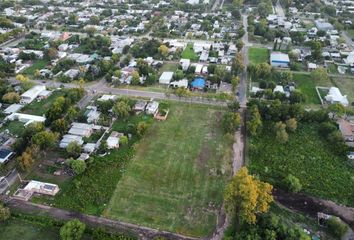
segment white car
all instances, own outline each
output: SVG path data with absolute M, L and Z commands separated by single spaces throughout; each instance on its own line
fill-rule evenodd
M 347 155 L 348 159 L 353 160 L 354 158 L 354 152 L 351 152 Z

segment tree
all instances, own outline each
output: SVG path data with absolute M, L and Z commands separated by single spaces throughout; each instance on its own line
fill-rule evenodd
M 247 123 L 247 128 L 249 132 L 251 135 L 255 135 L 258 131 L 262 125 L 262 121 L 261 116 L 259 112 L 258 107 L 255 105 L 254 104 L 251 108 L 250 113 L 250 119 Z
M 232 92 L 235 93 L 240 80 L 239 77 L 233 77 L 231 81 L 232 88 Z
M 0 203 L 0 222 L 6 221 L 10 216 L 10 212 L 9 208 L 5 207 Z
M 113 106 L 112 111 L 116 116 L 121 118 L 125 118 L 129 116 L 129 112 L 131 111 L 131 108 L 127 102 L 123 101 L 119 101 Z
M 344 106 L 342 104 L 338 103 L 334 103 L 334 104 L 329 105 L 328 110 L 329 112 L 333 113 L 333 117 L 336 116 L 342 117 L 345 114 L 346 110 Z
M 62 135 L 65 133 L 68 127 L 68 122 L 63 118 L 59 119 L 58 119 L 54 121 L 51 125 L 51 129 L 52 131 L 57 132 Z
M 234 59 L 233 63 L 232 64 L 232 68 L 233 72 L 235 75 L 239 74 L 243 71 L 245 67 L 243 61 L 243 57 L 241 53 L 239 52 Z
M 242 167 L 232 179 L 226 188 L 224 198 L 226 210 L 228 214 L 236 218 L 238 223 L 245 222 L 253 225 L 256 221 L 256 214 L 262 213 L 266 213 L 269 209 L 269 205 L 273 200 L 271 193 L 273 186 L 267 183 L 262 182 L 252 176 L 248 174 L 248 171 L 246 167 Z
M 295 131 L 297 128 L 297 122 L 295 118 L 291 118 L 287 120 L 286 121 L 286 129 L 291 132 L 295 132 Z
M 39 78 L 41 75 L 40 70 L 39 69 L 35 69 L 34 74 L 35 78 Z
M 312 78 L 315 82 L 324 81 L 329 81 L 329 77 L 327 72 L 325 68 L 320 67 L 311 72 L 311 76 Z
M 80 155 L 81 151 L 81 146 L 78 142 L 74 141 L 72 142 L 70 142 L 66 148 L 66 151 L 70 157 L 72 157 L 76 158 Z
M 81 239 L 86 227 L 83 223 L 76 219 L 75 219 L 67 222 L 66 224 L 61 227 L 60 232 L 60 236 L 61 240 L 77 240 Z
M 167 46 L 163 44 L 164 45 L 161 45 L 158 49 L 159 55 L 160 53 L 162 57 L 165 58 L 167 57 L 168 53 L 168 48 Z
M 311 54 L 312 58 L 316 61 L 320 61 L 322 58 L 322 43 L 319 41 L 312 41 L 311 44 Z
M 18 93 L 14 92 L 10 92 L 6 93 L 4 96 L 3 94 L 2 101 L 3 101 L 10 104 L 17 103 L 20 101 L 20 97 Z
M 69 122 L 73 121 L 78 115 L 78 112 L 74 106 L 70 106 L 67 111 L 66 118 L 68 121 Z
M 100 21 L 99 17 L 97 16 L 91 16 L 90 19 L 90 23 L 93 25 L 98 25 Z
M 27 76 L 26 78 L 26 76 L 22 74 L 18 74 L 17 76 L 16 74 L 16 80 L 21 81 L 19 82 L 24 82 L 29 80 Z
M 241 0 L 233 0 L 233 5 L 238 8 L 242 7 L 243 6 L 243 2 L 245 1 Z
M 124 145 L 128 144 L 128 137 L 126 136 L 121 136 L 119 139 L 119 144 Z
M 58 56 L 58 52 L 55 48 L 51 47 L 53 48 L 49 48 L 46 53 L 46 55 L 49 59 L 53 60 L 54 59 Z
M 240 39 L 238 39 L 236 43 L 237 50 L 240 52 L 244 46 L 244 42 Z
M 285 185 L 289 191 L 296 193 L 301 191 L 302 187 L 302 186 L 299 179 L 291 174 L 289 174 L 285 179 L 284 181 Z
M 135 70 L 132 74 L 132 79 L 131 84 L 134 85 L 138 85 L 140 82 L 140 77 L 138 72 L 136 71 Z
M 139 122 L 137 126 L 137 129 L 136 130 L 139 137 L 142 137 L 146 132 L 149 126 L 148 125 L 146 122 Z
M 181 87 L 179 87 L 174 90 L 174 94 L 180 98 L 182 97 L 186 97 L 190 95 L 191 94 L 189 90 L 185 88 Z
M 328 229 L 332 234 L 334 236 L 338 239 L 342 239 L 346 232 L 347 232 L 348 228 L 348 226 L 341 222 L 338 218 L 334 217 L 331 217 L 327 222 Z
M 288 141 L 288 135 L 286 131 L 286 126 L 285 124 L 281 122 L 278 122 L 275 124 L 276 138 L 279 142 L 284 143 Z
M 38 152 L 38 147 L 34 145 L 31 146 L 26 148 L 26 150 L 20 155 L 22 156 L 17 157 L 17 161 L 20 167 L 23 171 L 25 171 L 29 170 L 32 166 L 35 160 L 35 157 Z
M 223 118 L 222 123 L 223 128 L 226 133 L 232 133 L 236 131 L 239 127 L 241 123 L 241 119 L 239 113 L 229 112 L 225 114 L 224 114 Z
M 78 175 L 82 174 L 86 169 L 86 165 L 85 161 L 79 160 L 72 160 L 70 165 L 75 174 Z
M 54 132 L 44 130 L 36 134 L 32 137 L 32 143 L 38 146 L 42 150 L 48 149 L 49 148 L 53 148 L 58 140 L 59 135 L 57 134 L 59 133 L 52 133 Z

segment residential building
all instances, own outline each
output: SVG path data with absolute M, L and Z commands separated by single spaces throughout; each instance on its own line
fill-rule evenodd
M 43 85 L 37 85 L 33 87 L 32 88 L 25 92 L 21 95 L 20 103 L 23 104 L 28 104 L 32 102 L 32 101 L 38 97 L 41 92 L 46 90 L 46 87 Z

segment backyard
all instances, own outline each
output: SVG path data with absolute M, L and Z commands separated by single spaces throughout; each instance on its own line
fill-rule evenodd
M 29 67 L 24 70 L 23 73 L 27 75 L 34 75 L 36 69 L 40 70 L 46 67 L 49 62 L 48 60 L 42 59 L 41 60 L 37 60 Z
M 250 48 L 248 53 L 249 55 L 249 59 L 250 63 L 257 64 L 259 64 L 265 62 L 265 63 L 269 62 L 269 50 L 265 48 L 256 48 L 252 47 L 254 48 Z
M 188 59 L 190 59 L 192 61 L 198 61 L 199 57 L 198 56 L 194 51 L 193 48 L 193 44 L 188 44 L 186 48 L 184 50 L 181 55 L 181 58 Z
M 142 225 L 194 236 L 205 236 L 211 233 L 216 225 L 217 213 L 222 203 L 224 186 L 230 173 L 231 141 L 223 135 L 220 126 L 220 121 L 225 110 L 208 106 L 193 105 L 178 103 L 171 104 L 169 118 L 164 122 L 154 122 L 145 136 L 135 147 L 136 153 L 117 186 L 112 198 L 104 215 L 112 218 Z
M 60 91 L 55 91 L 46 99 L 44 99 L 39 101 L 35 100 L 30 104 L 27 105 L 20 111 L 27 114 L 37 115 L 41 116 L 41 115 L 45 114 L 45 113 L 55 100 L 57 98 L 64 95 L 64 92 Z
M 289 141 L 285 144 L 281 144 L 277 142 L 274 136 L 274 131 L 269 123 L 265 123 L 263 130 L 257 137 L 251 137 L 249 146 L 250 170 L 254 173 L 258 174 L 262 179 L 268 181 L 278 187 L 282 187 L 282 180 L 289 174 L 296 176 L 300 181 L 303 187 L 304 192 L 314 196 L 332 200 L 346 205 L 353 206 L 354 200 L 354 180 L 352 176 L 354 175 L 354 169 L 349 166 L 347 158 L 344 156 L 340 157 L 331 150 L 329 143 L 320 136 L 318 132 L 318 124 L 299 124 L 298 128 L 295 133 L 289 134 Z

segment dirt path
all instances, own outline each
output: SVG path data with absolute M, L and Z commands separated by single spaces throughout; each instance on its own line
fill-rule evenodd
M 123 222 L 95 216 L 83 214 L 75 212 L 52 207 L 14 199 L 8 199 L 3 200 L 10 209 L 15 209 L 20 212 L 33 215 L 41 216 L 45 216 L 53 218 L 57 220 L 62 220 L 67 221 L 73 219 L 78 219 L 83 222 L 87 225 L 91 227 L 102 227 L 111 232 L 120 233 L 125 233 L 131 235 L 136 236 L 140 239 L 152 239 L 158 236 L 162 236 L 168 239 L 175 240 L 195 240 L 199 239 L 165 231 L 161 231 L 156 229 L 151 228 L 133 224 Z
M 273 194 L 276 201 L 288 208 L 296 211 L 301 212 L 311 217 L 317 218 L 317 212 L 323 212 L 327 214 L 334 215 L 339 217 L 345 222 L 354 230 L 354 208 L 341 205 L 335 203 L 331 201 L 308 196 L 303 194 L 297 194 L 289 193 L 282 191 L 278 189 L 274 189 Z
M 245 112 L 245 108 L 241 108 L 240 110 L 241 120 L 241 125 L 240 129 L 236 132 L 235 131 L 233 149 L 232 170 L 232 175 L 235 175 L 240 168 L 244 165 L 244 145 L 245 141 L 244 137 L 245 135 L 244 116 Z M 225 230 L 229 225 L 229 219 L 225 212 L 224 203 L 221 208 L 220 212 L 218 216 L 218 224 L 216 229 L 213 235 L 210 239 L 211 240 L 220 240 L 223 238 Z

